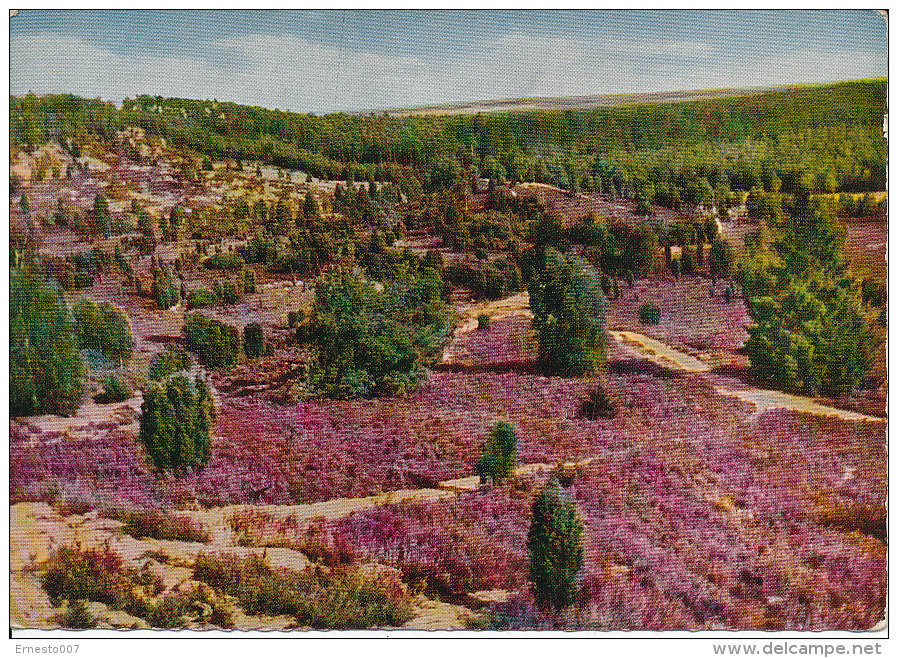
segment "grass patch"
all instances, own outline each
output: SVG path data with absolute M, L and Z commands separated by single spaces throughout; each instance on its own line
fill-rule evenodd
M 174 516 L 158 510 L 109 510 L 102 513 L 105 517 L 117 520 L 125 524 L 123 531 L 138 539 L 150 538 L 161 540 L 190 542 L 207 543 L 211 540 L 209 528 L 186 517 Z
M 410 605 L 404 593 L 385 584 L 346 572 L 325 572 L 312 568 L 301 573 L 272 570 L 263 559 L 256 556 L 244 559 L 223 555 L 200 555 L 195 564 L 193 577 L 221 591 L 237 598 L 242 608 L 249 614 L 289 615 L 295 617 L 298 625 L 316 628 L 345 629 L 400 626 L 411 618 Z

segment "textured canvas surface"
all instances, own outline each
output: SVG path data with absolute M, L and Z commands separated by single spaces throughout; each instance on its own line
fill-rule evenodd
M 885 20 L 875 11 L 821 12 L 62 12 L 23 10 L 10 18 L 10 622 L 12 629 L 91 629 L 92 634 L 140 637 L 141 630 L 451 631 L 862 631 L 862 639 L 884 628 L 887 593 L 887 249 Z

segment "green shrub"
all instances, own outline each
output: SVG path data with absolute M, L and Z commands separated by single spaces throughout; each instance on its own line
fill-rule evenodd
M 489 315 L 485 314 L 479 314 L 477 317 L 477 331 L 483 331 L 489 328 L 490 324 L 490 320 Z
M 539 341 L 539 361 L 543 371 L 549 374 L 578 375 L 595 371 L 604 363 L 607 346 L 605 327 L 605 300 L 598 277 L 589 263 L 577 256 L 566 256 L 547 248 L 530 281 L 530 306 L 534 316 L 533 323 Z
M 733 251 L 731 245 L 724 239 L 717 237 L 712 242 L 708 257 L 709 268 L 710 274 L 714 277 L 728 277 L 732 272 L 734 261 Z
M 359 577 L 350 573 L 332 572 L 328 574 L 313 568 L 301 573 L 273 570 L 258 556 L 242 559 L 233 556 L 200 554 L 195 562 L 193 578 L 237 598 L 242 608 L 249 614 L 292 615 L 300 626 L 335 629 L 360 629 L 393 626 L 400 626 L 411 618 L 410 606 L 405 597 L 389 584 Z
M 652 302 L 645 302 L 640 306 L 638 311 L 640 322 L 643 324 L 658 324 L 660 320 L 661 312 L 660 308 Z
M 303 322 L 305 318 L 305 312 L 302 310 L 295 311 L 288 311 L 288 325 L 290 328 L 294 328 Z
M 594 420 L 598 418 L 603 418 L 607 419 L 616 417 L 618 411 L 617 406 L 609 397 L 603 387 L 600 383 L 590 394 L 588 398 L 581 407 L 581 414 L 590 420 Z
M 316 303 L 314 320 L 309 328 L 309 337 L 315 352 L 309 371 L 311 388 L 335 398 L 369 397 L 407 391 L 417 387 L 426 375 L 426 369 L 438 358 L 445 328 L 445 310 L 440 280 L 434 275 L 406 275 L 389 281 L 382 292 L 378 292 L 372 283 L 343 272 L 326 278 L 316 286 Z
M 152 290 L 152 294 L 159 308 L 164 310 L 175 306 L 179 300 L 179 292 L 168 270 L 164 266 L 154 273 L 154 280 Z
M 196 289 L 189 292 L 187 300 L 187 307 L 190 309 L 207 307 L 215 303 L 215 297 L 211 291 L 203 289 Z
M 556 613 L 572 602 L 576 593 L 576 579 L 582 565 L 583 549 L 581 540 L 583 525 L 575 505 L 561 489 L 554 479 L 543 487 L 533 503 L 531 522 L 527 543 L 530 556 L 530 577 L 538 607 L 543 611 Z
M 137 607 L 135 599 L 140 596 L 134 588 L 142 589 L 144 595 L 153 596 L 161 590 L 161 582 L 150 574 L 143 575 L 133 570 L 123 570 L 121 560 L 114 552 L 93 550 L 81 552 L 62 546 L 51 554 L 47 568 L 42 577 L 42 585 L 54 606 L 59 606 L 63 600 L 72 601 L 84 600 L 103 603 L 112 608 L 132 610 Z
M 256 358 L 263 355 L 264 349 L 264 334 L 262 326 L 258 323 L 254 322 L 244 326 L 243 335 L 244 352 L 248 358 Z
M 877 316 L 877 321 L 880 326 L 884 328 L 888 327 L 887 312 L 887 308 L 883 307 Z
M 240 294 L 234 282 L 230 280 L 218 280 L 213 282 L 212 293 L 213 295 L 218 301 L 226 303 L 233 303 L 239 299 Z
M 200 362 L 213 368 L 230 365 L 235 362 L 239 347 L 239 334 L 236 328 L 198 313 L 192 313 L 187 316 L 185 327 L 185 337 L 188 350 L 196 354 Z
M 192 370 L 193 362 L 188 352 L 179 346 L 170 344 L 166 346 L 165 351 L 155 357 L 151 364 L 148 375 L 149 379 L 159 381 L 176 372 Z
M 114 509 L 104 511 L 102 516 L 120 521 L 126 525 L 121 529 L 126 533 L 138 539 L 148 538 L 171 541 L 207 543 L 211 540 L 208 526 L 193 521 L 188 517 L 172 515 L 166 512 L 158 510 L 124 510 Z
M 289 274 L 298 274 L 303 275 L 311 273 L 318 269 L 318 260 L 314 252 L 310 249 L 303 249 L 280 253 L 275 260 L 272 267 L 277 272 Z
M 247 263 L 261 262 L 264 263 L 273 263 L 277 257 L 277 248 L 274 242 L 257 238 L 253 238 L 247 242 L 245 246 L 240 249 L 242 256 Z
M 88 609 L 85 601 L 79 599 L 69 603 L 64 613 L 60 615 L 59 622 L 60 626 L 65 628 L 80 629 L 89 629 L 97 627 L 98 621 Z
M 89 300 L 82 300 L 73 308 L 73 313 L 80 349 L 93 349 L 120 363 L 127 362 L 132 357 L 135 344 L 127 318 L 121 310 L 108 303 L 95 304 Z
M 181 475 L 206 463 L 211 455 L 211 433 L 215 415 L 214 405 L 207 384 L 198 376 L 192 384 L 185 376 L 176 376 L 162 383 L 154 383 L 145 392 L 140 421 L 140 438 L 158 471 Z
M 511 475 L 516 464 L 517 442 L 517 434 L 514 426 L 501 420 L 495 427 L 490 438 L 483 446 L 475 467 L 482 483 L 488 480 L 497 482 Z
M 106 382 L 103 392 L 95 397 L 95 401 L 99 403 L 106 404 L 110 403 L 121 402 L 131 398 L 133 394 L 130 388 L 115 376 L 113 375 Z
M 41 277 L 17 269 L 10 273 L 10 408 L 12 416 L 23 416 L 38 413 L 67 413 L 78 407 L 83 393 L 85 369 L 79 352 L 74 322 L 66 306 L 61 292 Z
M 244 294 L 251 294 L 257 292 L 255 272 L 249 269 L 245 269 L 242 274 L 242 289 Z
M 207 258 L 202 264 L 208 269 L 214 269 L 235 271 L 241 269 L 246 265 L 244 260 L 238 253 L 219 253 Z
M 861 295 L 863 303 L 871 306 L 878 307 L 885 303 L 886 295 L 885 288 L 882 284 L 878 284 L 872 279 L 868 277 L 863 279 L 861 283 Z

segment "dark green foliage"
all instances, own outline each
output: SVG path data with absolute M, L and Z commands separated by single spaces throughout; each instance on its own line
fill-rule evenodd
M 137 224 L 137 231 L 141 234 L 141 238 L 138 247 L 142 254 L 149 254 L 153 253 L 156 247 L 156 239 L 152 224 L 152 218 L 148 212 L 144 210 L 140 210 L 138 215 Z
M 135 345 L 128 321 L 123 311 L 106 302 L 96 305 L 91 300 L 81 300 L 74 308 L 73 312 L 80 349 L 93 349 L 120 363 L 127 362 L 132 356 Z
M 188 350 L 196 354 L 202 364 L 215 368 L 233 364 L 236 359 L 239 346 L 239 334 L 236 328 L 198 313 L 192 313 L 187 316 L 185 327 L 185 337 Z
M 173 373 L 181 371 L 188 371 L 192 369 L 193 363 L 189 353 L 179 346 L 170 344 L 166 347 L 165 351 L 155 357 L 150 366 L 148 375 L 149 379 L 156 381 L 161 381 Z
M 427 267 L 435 269 L 439 271 L 443 269 L 444 265 L 444 261 L 441 253 L 436 250 L 428 250 L 422 262 L 422 267 Z
M 583 245 L 598 248 L 599 262 L 603 271 L 616 276 L 623 276 L 627 274 L 638 276 L 645 276 L 654 269 L 659 246 L 657 237 L 654 232 L 646 223 L 633 227 L 622 221 L 613 221 L 605 225 L 593 223 L 582 224 L 572 228 L 569 232 L 572 241 Z
M 343 272 L 326 278 L 316 286 L 316 308 L 309 335 L 316 353 L 309 370 L 311 386 L 330 397 L 340 398 L 369 397 L 404 392 L 416 388 L 426 375 L 426 370 L 438 357 L 445 327 L 445 311 L 440 281 L 431 269 L 422 274 L 406 274 L 389 281 L 382 292 L 378 292 L 372 283 Z
M 753 372 L 765 383 L 812 395 L 823 391 L 834 396 L 849 391 L 867 375 L 871 364 L 874 339 L 866 319 L 860 310 L 860 300 L 852 288 L 840 284 L 820 270 L 806 272 L 797 278 L 786 277 L 772 294 L 752 299 L 751 310 L 756 326 L 748 328 L 750 337 L 746 344 L 746 351 L 751 361 Z
M 281 273 L 306 275 L 317 271 L 319 265 L 319 261 L 315 251 L 308 246 L 305 246 L 299 250 L 286 251 L 279 254 L 275 260 L 272 267 L 276 271 Z
M 304 321 L 305 317 L 305 310 L 299 310 L 295 311 L 288 311 L 288 326 L 291 328 L 295 328 Z
M 154 298 L 159 308 L 164 310 L 175 306 L 179 301 L 179 292 L 169 271 L 164 266 L 154 272 L 154 278 L 152 292 Z
M 603 386 L 600 383 L 590 394 L 588 399 L 583 402 L 580 412 L 583 416 L 591 420 L 599 418 L 608 419 L 616 417 L 618 412 L 617 406 L 612 399 L 609 398 Z
M 65 612 L 60 616 L 59 621 L 60 626 L 64 628 L 81 629 L 85 629 L 96 628 L 98 622 L 88 609 L 85 601 L 79 599 L 69 603 Z
M 358 629 L 400 626 L 411 618 L 411 611 L 407 601 L 386 583 L 337 572 L 326 573 L 312 568 L 301 573 L 272 570 L 259 556 L 242 559 L 224 555 L 202 554 L 195 561 L 193 578 L 237 598 L 241 606 L 248 614 L 291 615 L 295 617 L 298 625 L 316 628 L 345 629 Z
M 243 332 L 243 338 L 244 352 L 248 358 L 256 358 L 263 355 L 264 349 L 264 335 L 262 326 L 259 323 L 255 322 L 245 326 Z
M 113 375 L 106 382 L 103 392 L 94 398 L 97 403 L 105 404 L 125 401 L 133 396 L 131 389 L 118 378 Z
M 244 260 L 239 254 L 227 252 L 214 255 L 206 259 L 203 263 L 204 267 L 211 269 L 229 270 L 234 271 L 242 269 L 245 264 Z
M 545 612 L 556 613 L 572 602 L 576 593 L 576 579 L 583 562 L 583 549 L 581 539 L 583 525 L 575 505 L 561 489 L 556 480 L 552 480 L 544 486 L 534 501 L 527 544 L 530 555 L 530 577 L 538 607 Z
M 692 275 L 694 272 L 694 265 L 691 248 L 687 245 L 683 245 L 681 252 L 680 265 L 682 273 L 688 275 Z
M 598 370 L 605 360 L 607 345 L 605 326 L 605 299 L 596 273 L 586 261 L 576 256 L 565 256 L 549 248 L 529 284 L 530 306 L 534 316 L 533 322 L 539 340 L 540 364 L 544 371 L 551 374 L 580 375 Z
M 477 331 L 484 331 L 488 329 L 490 324 L 490 320 L 489 315 L 485 314 L 479 314 L 477 317 Z
M 23 416 L 38 413 L 67 413 L 77 407 L 82 397 L 85 369 L 79 352 L 74 322 L 65 304 L 62 293 L 41 277 L 14 269 L 10 274 L 10 408 L 11 416 Z
M 277 257 L 277 249 L 275 243 L 269 240 L 254 238 L 247 242 L 245 246 L 240 249 L 241 254 L 247 263 L 261 262 L 264 263 L 273 263 Z
M 163 231 L 165 239 L 169 241 L 175 241 L 179 238 L 182 226 L 184 226 L 187 220 L 187 214 L 185 209 L 181 206 L 177 206 L 171 210 L 167 225 L 163 225 Z
M 750 264 L 740 275 L 755 326 L 748 329 L 750 337 L 745 346 L 754 374 L 767 384 L 813 395 L 821 391 L 834 396 L 850 391 L 868 375 L 875 343 L 873 334 L 861 309 L 861 297 L 850 279 L 843 274 L 846 267 L 844 252 L 845 229 L 833 216 L 829 207 L 815 202 L 806 193 L 798 196 L 793 207 L 776 221 L 777 239 L 770 244 L 776 258 L 762 265 Z
M 180 475 L 204 465 L 211 455 L 212 444 L 211 432 L 215 416 L 215 410 L 208 386 L 203 380 L 197 377 L 192 384 L 186 376 L 175 376 L 162 383 L 154 383 L 145 391 L 140 422 L 140 438 L 158 471 Z
M 197 289 L 189 292 L 187 299 L 187 308 L 192 309 L 206 307 L 211 305 L 215 302 L 216 298 L 211 291 L 203 289 Z
M 233 303 L 239 299 L 240 295 L 238 288 L 234 281 L 230 280 L 217 280 L 213 282 L 212 293 L 213 297 L 220 302 L 227 303 Z
M 612 295 L 612 286 L 611 279 L 607 275 L 603 275 L 600 282 L 603 293 L 607 299 Z
M 474 465 L 482 483 L 488 481 L 498 482 L 512 474 L 516 464 L 517 448 L 517 433 L 513 425 L 501 420 L 494 428 L 490 438 L 482 447 L 480 455 Z
M 886 295 L 885 287 L 881 284 L 877 284 L 872 278 L 864 278 L 861 283 L 861 294 L 863 303 L 874 307 L 878 307 L 885 303 Z
M 884 328 L 888 327 L 887 308 L 883 307 L 877 316 L 877 322 L 880 326 Z
M 88 216 L 89 228 L 91 235 L 103 235 L 107 236 L 111 235 L 110 224 L 111 217 L 108 203 L 103 195 L 96 195 L 93 207 Z
M 642 324 L 656 324 L 660 321 L 661 311 L 658 306 L 650 302 L 646 302 L 641 305 L 639 309 L 639 319 Z
M 732 247 L 727 241 L 722 238 L 717 237 L 712 242 L 708 257 L 709 270 L 712 277 L 727 277 L 732 273 L 734 258 Z
M 522 273 L 515 263 L 508 261 L 503 269 L 497 268 L 498 262 L 494 266 L 486 265 L 478 267 L 472 267 L 468 265 L 450 265 L 443 270 L 443 276 L 447 281 L 459 286 L 470 288 L 476 297 L 491 299 L 497 299 L 513 291 L 520 289 L 522 284 Z
M 780 234 L 779 238 L 771 244 L 781 260 L 794 273 L 804 272 L 810 269 L 819 267 L 829 274 L 838 275 L 845 271 L 847 262 L 844 253 L 846 228 L 835 216 L 829 207 L 805 195 L 797 198 L 791 212 L 783 214 L 775 224 Z
M 102 512 L 104 517 L 114 519 L 125 524 L 122 531 L 138 539 L 148 538 L 171 541 L 210 543 L 210 532 L 207 526 L 191 520 L 189 516 L 174 515 L 164 511 L 148 509 L 113 509 Z
M 249 269 L 245 269 L 241 275 L 241 286 L 244 294 L 251 294 L 257 292 L 255 272 Z
M 126 579 L 120 575 L 121 561 L 115 554 L 94 552 L 79 553 L 64 546 L 53 553 L 42 579 L 42 584 L 52 603 L 58 606 L 62 600 L 85 600 L 102 602 L 119 609 L 125 602 L 123 583 L 128 584 Z

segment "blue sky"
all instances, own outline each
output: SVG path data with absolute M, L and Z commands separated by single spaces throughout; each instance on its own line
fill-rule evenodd
M 267 107 L 319 113 L 501 98 L 577 95 L 820 82 L 888 75 L 886 21 L 874 11 L 582 11 L 446 12 L 424 11 L 54 11 L 24 10 L 10 21 L 10 93 L 66 92 L 117 101 L 143 93 L 194 98 L 214 98 Z

